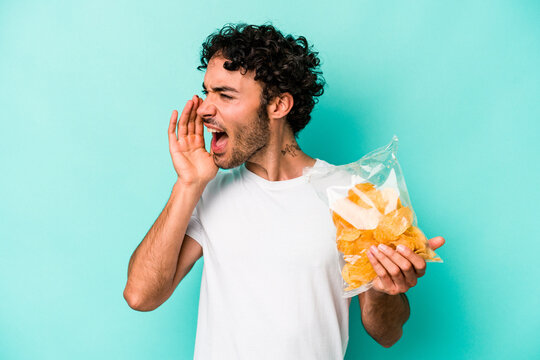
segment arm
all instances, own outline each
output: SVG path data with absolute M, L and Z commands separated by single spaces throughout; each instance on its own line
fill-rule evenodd
M 373 288 L 359 295 L 359 299 L 361 310 L 362 322 L 369 335 L 380 344 L 385 347 L 390 347 L 400 339 L 402 335 L 402 328 L 404 324 L 408 319 L 410 314 L 410 309 L 408 300 L 405 294 L 391 295 L 375 290 Z
M 176 182 L 173 188 L 171 195 L 164 209 L 143 240 L 136 249 L 130 259 L 128 270 L 128 278 L 124 293 L 124 297 L 131 308 L 141 311 L 149 311 L 158 307 L 170 296 L 182 246 L 189 220 L 199 198 L 201 191 L 195 188 L 190 188 Z
M 404 293 L 417 284 L 417 279 L 425 275 L 426 265 L 425 260 L 408 248 L 401 245 L 397 247 L 397 251 L 385 245 L 379 245 L 378 249 L 374 245 L 368 252 L 368 257 L 377 275 L 371 289 L 359 295 L 359 300 L 361 308 L 362 321 L 367 332 L 384 347 L 390 347 L 401 338 L 403 326 L 410 316 L 410 309 L 408 299 Z M 446 243 L 443 237 L 437 237 L 429 240 L 429 247 L 434 250 Z
M 213 160 L 212 155 L 205 151 L 202 118 L 196 114 L 202 100 L 195 96 L 186 104 L 176 127 L 178 112 L 174 110 L 170 120 L 168 131 L 170 152 L 174 167 L 178 177 L 166 206 L 131 257 L 128 266 L 128 280 L 123 294 L 130 307 L 142 311 L 149 311 L 155 309 L 165 301 L 202 253 L 200 246 L 185 234 L 192 213 L 207 184 L 216 176 L 218 169 Z

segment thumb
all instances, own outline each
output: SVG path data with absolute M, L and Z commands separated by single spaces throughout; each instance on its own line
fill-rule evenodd
M 432 250 L 434 250 L 440 247 L 445 244 L 445 240 L 442 236 L 438 236 L 428 240 L 429 246 Z

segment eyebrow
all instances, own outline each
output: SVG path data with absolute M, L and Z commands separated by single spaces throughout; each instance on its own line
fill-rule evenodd
M 217 92 L 224 92 L 228 91 L 230 92 L 239 93 L 239 91 L 234 88 L 226 86 L 222 86 L 218 87 L 214 87 L 213 86 L 212 91 Z M 203 90 L 207 90 L 206 86 L 205 85 L 203 81 L 202 86 Z

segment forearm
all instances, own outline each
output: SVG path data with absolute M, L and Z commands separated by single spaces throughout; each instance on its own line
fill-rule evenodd
M 390 295 L 371 289 L 365 293 L 365 300 L 362 309 L 362 322 L 367 332 L 379 343 L 385 347 L 389 347 L 399 340 L 402 334 L 402 328 L 404 324 L 408 319 L 410 315 L 410 308 L 406 294 Z
M 157 302 L 168 293 L 172 285 L 177 265 L 180 250 L 191 215 L 203 190 L 181 186 L 177 182 L 174 186 L 166 206 L 131 257 L 128 268 L 128 278 L 124 294 L 130 305 L 146 307 L 142 304 Z

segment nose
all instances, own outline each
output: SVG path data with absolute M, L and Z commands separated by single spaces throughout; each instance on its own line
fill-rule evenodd
M 207 97 L 198 108 L 197 111 L 197 115 L 199 115 L 203 120 L 206 119 L 214 117 L 216 113 L 216 109 L 215 105 L 211 103 L 211 102 Z

